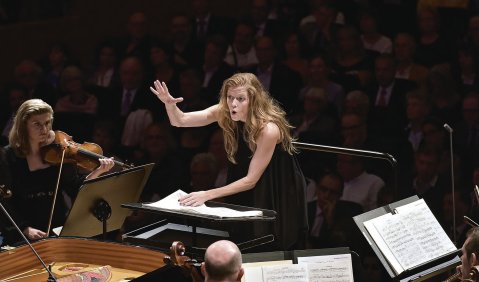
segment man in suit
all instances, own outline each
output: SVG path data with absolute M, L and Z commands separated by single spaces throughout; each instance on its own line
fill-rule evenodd
M 370 130 L 372 134 L 379 134 L 390 139 L 395 139 L 399 137 L 403 137 L 404 128 L 407 124 L 406 109 L 406 93 L 410 91 L 415 87 L 414 83 L 399 79 L 395 79 L 396 65 L 394 58 L 390 55 L 384 54 L 377 57 L 375 61 L 375 74 L 376 84 L 369 90 L 370 102 L 370 109 L 368 121 Z
M 309 239 L 308 241 L 311 248 L 337 247 L 342 244 L 351 246 L 355 226 L 352 217 L 362 213 L 362 209 L 359 204 L 347 201 L 340 200 L 343 190 L 343 181 L 341 176 L 334 172 L 328 172 L 318 179 L 316 190 L 317 196 L 317 201 L 308 203 L 308 221 L 310 228 Z
M 144 69 L 141 60 L 137 57 L 128 57 L 123 59 L 119 67 L 120 81 L 120 86 L 112 90 L 110 94 L 99 98 L 100 106 L 101 111 L 98 112 L 108 118 L 121 118 L 123 121 L 128 115 L 128 114 L 138 109 L 149 109 L 153 110 L 152 106 L 157 105 L 156 101 L 149 92 L 144 82 Z
M 230 66 L 223 61 L 226 51 L 226 43 L 223 37 L 216 36 L 209 39 L 205 47 L 203 69 L 202 67 L 203 75 L 202 74 L 203 80 L 202 84 L 203 92 L 207 101 L 211 104 L 216 104 L 218 101 L 219 94 L 224 80 L 233 75 L 235 71 L 233 67 Z
M 298 94 L 302 86 L 302 80 L 300 75 L 276 60 L 277 56 L 277 52 L 272 38 L 264 36 L 257 39 L 255 46 L 258 65 L 250 69 L 250 72 L 255 73 L 265 89 L 277 100 L 278 100 L 287 114 L 291 114 L 292 107 L 297 104 Z
M 233 34 L 233 29 L 234 25 L 233 20 L 226 18 L 220 17 L 212 13 L 211 9 L 210 0 L 193 0 L 192 3 L 193 12 L 194 16 L 192 20 L 192 28 L 195 40 L 204 44 L 210 36 L 219 35 L 223 36 L 228 37 L 228 40 L 231 40 L 231 34 Z

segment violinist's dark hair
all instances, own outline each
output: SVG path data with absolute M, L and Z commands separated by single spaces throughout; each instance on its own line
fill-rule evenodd
M 30 153 L 31 148 L 30 146 L 27 126 L 27 122 L 32 116 L 37 115 L 48 113 L 50 114 L 53 121 L 53 111 L 52 107 L 41 99 L 31 99 L 24 102 L 18 109 L 15 116 L 13 125 L 10 131 L 9 136 L 9 143 L 10 147 L 14 150 L 17 155 L 23 157 Z M 52 130 L 52 122 L 46 125 L 48 130 Z

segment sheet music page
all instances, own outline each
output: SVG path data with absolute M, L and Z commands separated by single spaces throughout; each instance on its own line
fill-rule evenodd
M 162 199 L 156 202 L 144 204 L 143 205 L 157 208 L 168 209 L 172 210 L 213 216 L 222 218 L 229 217 L 247 217 L 262 216 L 262 211 L 253 210 L 249 211 L 239 211 L 227 208 L 221 207 L 209 207 L 204 204 L 197 207 L 183 206 L 179 205 L 179 198 L 188 194 L 181 190 L 177 190 L 177 191 Z
M 458 250 L 445 232 L 427 205 L 423 198 L 414 202 L 397 208 L 396 211 L 401 217 L 405 225 L 410 231 L 414 233 L 416 240 L 424 252 L 427 256 L 427 260 L 431 260 L 456 250 Z
M 311 256 L 309 257 L 298 257 L 298 264 L 306 264 L 308 267 L 308 276 L 310 282 L 350 282 L 354 281 L 353 274 L 351 254 L 339 254 L 337 255 Z
M 404 269 L 401 265 L 398 260 L 389 248 L 389 247 L 374 225 L 372 221 L 383 219 L 381 220 L 386 220 L 393 216 L 392 214 L 388 213 L 376 218 L 363 222 L 364 225 L 368 232 L 369 233 L 379 249 L 382 253 L 396 274 L 398 274 L 404 271 Z
M 263 271 L 263 282 L 308 282 L 307 264 L 293 264 L 291 265 L 265 266 L 262 267 Z
M 242 265 L 244 269 L 244 274 L 241 280 L 241 282 L 263 282 L 263 272 L 262 267 L 264 266 L 281 265 L 289 265 L 293 264 L 292 260 L 282 260 L 280 261 L 266 261 L 262 262 L 244 263 Z

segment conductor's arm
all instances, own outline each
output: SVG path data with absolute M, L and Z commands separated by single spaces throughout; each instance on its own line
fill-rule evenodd
M 205 191 L 195 192 L 189 194 L 180 199 L 180 204 L 190 206 L 197 206 L 202 204 L 206 201 L 213 199 L 231 195 L 251 189 L 255 186 L 258 181 L 271 160 L 275 147 L 280 137 L 280 132 L 278 127 L 273 123 L 268 123 L 261 131 L 257 141 L 257 147 L 252 158 L 249 166 L 247 175 L 240 179 L 225 186 L 218 188 Z
M 151 87 L 150 86 L 150 90 L 156 95 L 158 99 L 164 103 L 171 125 L 178 127 L 195 127 L 207 125 L 216 121 L 217 119 L 218 105 L 214 105 L 204 110 L 185 113 L 178 108 L 176 104 L 183 101 L 183 97 L 175 98 L 171 96 L 165 83 L 157 80 L 154 83 L 155 88 Z

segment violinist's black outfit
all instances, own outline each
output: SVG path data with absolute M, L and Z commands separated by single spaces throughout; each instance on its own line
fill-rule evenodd
M 6 152 L 7 160 L 12 177 L 12 185 L 11 190 L 13 194 L 11 200 L 12 215 L 19 226 L 22 230 L 27 227 L 32 227 L 40 230 L 46 232 L 53 200 L 56 183 L 60 166 L 52 166 L 34 171 L 30 171 L 26 158 L 18 157 L 11 147 L 6 146 Z M 52 228 L 60 226 L 64 224 L 68 210 L 62 194 L 62 192 L 66 192 L 73 200 L 76 195 L 85 177 L 79 174 L 76 165 L 64 163 L 62 170 L 53 219 L 52 220 Z

